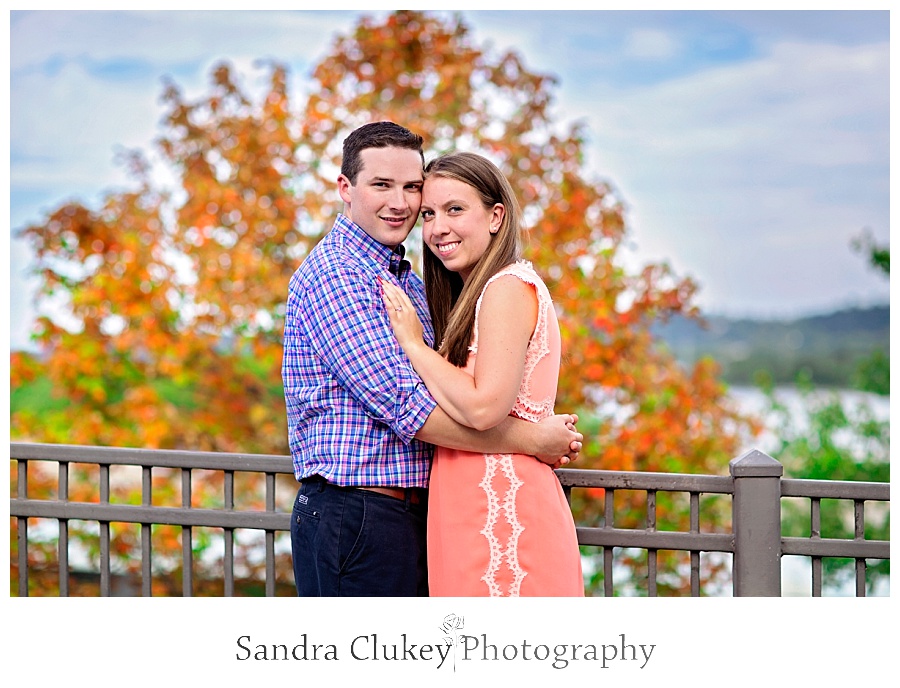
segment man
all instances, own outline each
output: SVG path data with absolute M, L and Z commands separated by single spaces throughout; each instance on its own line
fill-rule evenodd
M 428 477 L 433 444 L 477 451 L 533 453 L 552 465 L 576 456 L 581 447 L 573 416 L 556 416 L 538 425 L 511 418 L 484 433 L 459 425 L 439 408 L 397 345 L 384 310 L 379 279 L 383 277 L 402 287 L 412 300 L 426 329 L 424 335 L 430 346 L 434 341 L 423 284 L 405 259 L 402 244 L 417 221 L 423 177 L 422 137 L 390 121 L 362 125 L 345 139 L 338 189 L 346 208 L 324 239 L 313 250 L 291 278 L 285 316 L 283 374 L 290 446 L 299 487 L 292 514 L 291 536 L 296 587 L 300 596 L 427 596 L 425 527 Z

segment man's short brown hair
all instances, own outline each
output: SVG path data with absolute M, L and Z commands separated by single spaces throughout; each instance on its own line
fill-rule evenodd
M 343 154 L 341 168 L 341 174 L 348 178 L 351 184 L 355 184 L 358 175 L 362 167 L 361 152 L 366 149 L 371 148 L 397 147 L 418 151 L 424 164 L 423 137 L 391 121 L 381 121 L 364 125 L 351 132 L 343 142 Z

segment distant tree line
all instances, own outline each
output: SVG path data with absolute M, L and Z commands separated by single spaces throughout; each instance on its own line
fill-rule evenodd
M 708 318 L 703 324 L 677 316 L 668 323 L 657 327 L 656 333 L 678 359 L 688 366 L 704 357 L 711 357 L 721 365 L 722 379 L 733 385 L 755 385 L 763 377 L 775 384 L 794 384 L 801 376 L 815 386 L 851 388 L 883 394 L 888 394 L 890 326 L 889 305 L 866 308 L 855 308 L 788 321 L 733 319 L 718 316 Z

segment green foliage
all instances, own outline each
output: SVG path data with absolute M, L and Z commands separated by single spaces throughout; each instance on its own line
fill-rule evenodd
M 871 266 L 889 276 L 890 268 L 890 253 L 888 245 L 877 245 L 870 230 L 864 230 L 851 244 L 854 250 L 867 256 Z
M 55 395 L 51 380 L 44 378 L 39 378 L 31 382 L 25 383 L 10 389 L 10 410 L 13 414 L 19 411 L 26 410 L 36 415 L 48 413 L 65 409 L 68 404 L 66 400 Z
M 890 364 L 888 355 L 880 350 L 876 350 L 872 355 L 859 361 L 854 375 L 852 379 L 852 386 L 857 389 L 885 396 L 890 394 Z

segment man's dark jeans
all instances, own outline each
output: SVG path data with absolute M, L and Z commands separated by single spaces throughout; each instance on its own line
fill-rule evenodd
M 418 504 L 369 491 L 335 486 L 315 477 L 302 481 L 293 506 L 291 526 L 292 557 L 298 596 L 427 596 L 426 516 L 428 503 Z

